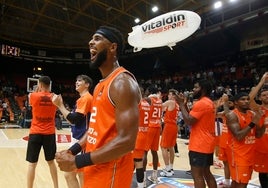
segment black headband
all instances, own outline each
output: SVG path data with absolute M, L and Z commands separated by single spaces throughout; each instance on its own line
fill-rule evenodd
M 116 44 L 121 45 L 120 39 L 119 39 L 113 31 L 106 28 L 101 28 L 103 27 L 99 28 L 96 32 L 97 34 L 101 34 L 102 35 L 106 38 L 111 42 L 114 43 L 118 43 Z

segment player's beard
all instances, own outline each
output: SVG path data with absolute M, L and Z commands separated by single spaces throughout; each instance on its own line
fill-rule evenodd
M 107 49 L 103 49 L 102 51 L 98 53 L 94 62 L 90 62 L 90 67 L 96 69 L 97 69 L 106 61 L 107 57 Z

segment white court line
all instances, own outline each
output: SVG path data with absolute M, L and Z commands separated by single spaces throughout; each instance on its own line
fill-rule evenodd
M 3 131 L 3 130 L 0 131 L 1 133 L 2 136 L 1 137 L 0 135 L 0 139 L 1 141 L 3 135 L 4 138 L 6 140 L 8 140 L 8 138 L 4 132 Z

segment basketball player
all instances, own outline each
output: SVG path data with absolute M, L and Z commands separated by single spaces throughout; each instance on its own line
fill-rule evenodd
M 133 170 L 134 163 L 131 151 L 134 149 L 138 130 L 139 118 L 139 110 L 138 105 L 141 99 L 140 89 L 136 80 L 132 74 L 118 64 L 118 58 L 123 49 L 123 39 L 122 35 L 117 29 L 106 26 L 101 26 L 95 33 L 89 43 L 89 47 L 91 55 L 91 59 L 90 67 L 99 69 L 103 78 L 97 85 L 94 90 L 90 123 L 87 134 L 68 150 L 62 151 L 56 154 L 56 159 L 61 170 L 66 171 L 72 171 L 78 168 L 84 167 L 84 188 L 94 187 L 109 188 L 115 188 L 130 187 L 132 182 Z M 83 148 L 87 149 L 85 153 L 77 155 Z
M 86 132 L 87 129 L 90 116 L 92 99 L 93 99 L 92 95 L 89 92 L 90 87 L 94 84 L 91 78 L 86 75 L 78 75 L 76 79 L 75 86 L 77 92 L 79 93 L 80 97 L 76 102 L 75 109 L 72 111 L 67 110 L 63 102 L 62 96 L 54 94 L 52 100 L 52 102 L 56 105 L 63 115 L 65 119 L 67 119 L 71 124 L 71 145 L 75 144 L 78 140 L 79 141 Z M 83 187 L 83 174 L 81 170 L 74 171 L 70 172 L 65 172 L 64 176 L 65 176 L 66 181 L 69 188 L 76 188 Z
M 176 102 L 175 99 L 176 93 L 177 91 L 173 89 L 170 89 L 168 95 L 168 100 L 163 103 L 162 105 L 162 109 L 165 113 L 164 114 L 164 126 L 160 143 L 163 158 L 165 165 L 165 167 L 160 174 L 162 176 L 168 177 L 174 175 L 173 166 L 175 155 L 174 147 L 176 143 L 178 130 L 177 121 L 179 110 L 179 106 Z
M 149 120 L 149 121 L 147 137 L 146 147 L 146 151 L 144 157 L 144 168 L 146 168 L 147 164 L 147 155 L 149 150 L 151 150 L 153 167 L 153 171 L 151 176 L 148 176 L 148 180 L 156 184 L 158 183 L 158 179 L 157 176 L 159 160 L 158 154 L 159 144 L 161 129 L 162 108 L 162 104 L 161 93 L 155 86 L 150 86 L 148 89 L 150 95 L 146 98 L 150 105 Z
M 254 162 L 254 170 L 259 173 L 259 180 L 262 188 L 267 187 L 268 187 L 268 85 L 266 85 L 268 80 L 268 72 L 266 72 L 262 77 L 258 84 L 252 90 L 249 94 L 250 98 L 250 105 L 252 109 L 258 109 L 260 108 L 264 113 L 264 114 L 261 119 L 259 124 L 263 127 L 263 136 L 259 138 L 256 139 L 255 153 Z M 261 105 L 258 105 L 254 100 L 257 95 L 258 91 L 259 93 L 259 100 L 261 101 Z
M 233 96 L 228 96 L 227 94 L 223 94 L 220 100 L 221 100 L 223 109 L 219 112 L 217 112 L 217 117 L 221 118 L 223 122 L 222 125 L 222 129 L 221 134 L 219 137 L 219 149 L 218 158 L 223 162 L 224 166 L 224 176 L 225 178 L 223 182 L 220 182 L 219 186 L 224 188 L 228 188 L 231 186 L 230 171 L 229 169 L 228 154 L 230 154 L 228 147 L 232 135 L 226 123 L 226 118 L 225 114 L 229 113 L 230 111 L 234 109 L 234 105 Z
M 216 188 L 217 186 L 216 181 L 210 170 L 210 167 L 213 163 L 213 156 L 215 145 L 215 119 L 216 115 L 215 108 L 213 101 L 209 97 L 212 90 L 212 86 L 208 80 L 198 80 L 194 85 L 193 92 L 193 96 L 196 100 L 193 105 L 192 109 L 188 112 L 185 106 L 185 97 L 183 93 L 176 95 L 176 99 L 179 105 L 184 120 L 186 124 L 191 126 L 191 133 L 189 141 L 189 156 L 191 169 L 191 173 L 194 181 L 194 188 L 206 188 L 206 183 L 209 188 Z
M 27 177 L 27 187 L 32 188 L 33 186 L 35 176 L 35 172 L 38 160 L 41 147 L 43 147 L 45 156 L 45 160 L 47 161 L 50 171 L 53 182 L 54 188 L 58 188 L 58 182 L 57 169 L 54 160 L 56 151 L 55 120 L 55 116 L 57 108 L 51 101 L 52 95 L 50 91 L 50 85 L 51 79 L 47 76 L 41 76 L 38 80 L 38 84 L 34 92 L 29 94 L 29 104 L 32 108 L 32 120 L 29 135 L 29 139 L 27 147 L 26 159 L 29 163 Z
M 148 102 L 145 98 L 144 93 L 144 89 L 141 87 L 140 86 L 141 93 L 143 97 L 139 105 L 139 113 L 140 111 L 139 120 L 139 129 L 137 137 L 135 146 L 135 150 L 133 151 L 134 165 L 135 163 L 136 173 L 136 177 L 138 188 L 141 188 L 146 187 L 146 180 L 144 175 L 145 173 L 145 169 L 143 165 L 143 158 L 146 149 L 145 144 L 147 140 L 148 136 L 147 136 L 149 120 L 149 116 L 150 106 Z
M 251 178 L 252 173 L 254 165 L 255 149 L 255 138 L 260 136 L 261 127 L 259 126 L 259 122 L 262 115 L 261 111 L 255 111 L 255 113 L 249 109 L 249 105 L 250 99 L 248 93 L 241 92 L 234 96 L 235 109 L 229 113 L 226 114 L 227 122 L 228 127 L 232 134 L 231 142 L 228 146 L 230 147 L 232 155 L 228 155 L 229 159 L 228 158 L 229 164 L 230 172 L 232 180 L 231 187 L 234 188 L 246 188 L 248 183 Z

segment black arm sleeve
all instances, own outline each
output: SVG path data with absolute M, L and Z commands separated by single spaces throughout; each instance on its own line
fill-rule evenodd
M 66 118 L 67 120 L 73 124 L 78 125 L 78 126 L 82 124 L 84 122 L 85 122 L 86 117 L 85 115 L 78 112 L 72 112 L 68 114 Z

